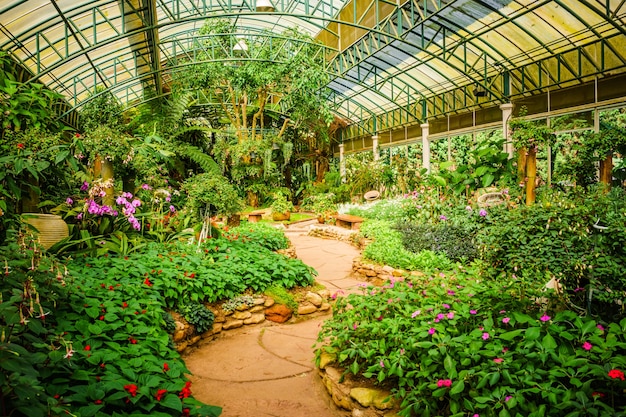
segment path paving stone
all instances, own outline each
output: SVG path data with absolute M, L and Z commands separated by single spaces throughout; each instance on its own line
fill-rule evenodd
M 266 321 L 251 328 L 245 327 L 231 331 L 214 341 L 202 343 L 183 358 L 191 372 L 192 391 L 198 400 L 223 407 L 222 417 L 345 417 L 351 414 L 338 409 L 329 397 L 315 369 L 313 348 L 323 321 L 331 316 L 327 315 L 287 324 L 278 324 Z M 356 248 L 345 242 L 307 236 L 308 224 L 293 226 L 285 231 L 295 247 L 299 259 L 316 269 L 319 274 L 316 280 L 327 288 L 331 294 L 346 294 L 358 291 L 360 281 L 352 278 L 352 260 L 360 254 Z

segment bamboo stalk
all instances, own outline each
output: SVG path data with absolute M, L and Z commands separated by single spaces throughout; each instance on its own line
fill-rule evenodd
M 526 205 L 529 206 L 535 203 L 536 194 L 535 190 L 536 184 L 535 185 L 536 175 L 536 149 L 537 148 L 533 147 L 528 150 L 526 158 Z

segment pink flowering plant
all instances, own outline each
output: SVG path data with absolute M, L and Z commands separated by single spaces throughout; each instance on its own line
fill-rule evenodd
M 440 273 L 418 278 L 391 279 L 384 287 L 365 286 L 362 293 L 337 298 L 333 318 L 325 323 L 318 339 L 317 356 L 328 352 L 347 373 L 370 379 L 372 383 L 392 387 L 393 396 L 402 416 L 600 416 L 617 416 L 626 412 L 626 400 L 623 394 L 626 384 L 621 378 L 626 367 L 626 320 L 616 323 L 601 323 L 590 317 L 581 317 L 571 311 L 550 307 L 549 294 L 539 288 L 527 288 L 524 297 L 520 297 L 515 281 L 485 281 L 477 278 L 476 270 L 463 268 L 452 273 Z M 547 305 L 536 301 L 545 299 Z
M 94 254 L 103 254 L 109 252 L 125 254 L 134 249 L 138 248 L 148 240 L 164 241 L 176 235 L 172 220 L 178 212 L 171 197 L 178 192 L 168 189 L 155 189 L 144 183 L 135 194 L 124 191 L 115 196 L 112 204 L 106 204 L 106 190 L 113 184 L 96 180 L 90 183 L 86 181 L 80 186 L 80 193 L 66 198 L 65 202 L 52 211 L 57 214 L 61 214 L 70 227 L 71 238 L 66 242 L 62 242 L 58 250 L 62 252 L 70 250 L 84 250 Z

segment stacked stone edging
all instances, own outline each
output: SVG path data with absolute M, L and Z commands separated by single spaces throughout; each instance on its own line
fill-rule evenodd
M 331 311 L 330 298 L 330 290 L 323 289 L 316 291 L 309 291 L 304 295 L 304 299 L 298 303 L 298 310 L 294 311 L 285 305 L 277 303 L 274 299 L 268 296 L 256 296 L 250 305 L 244 304 L 231 311 L 223 310 L 223 303 L 207 306 L 213 313 L 215 317 L 212 329 L 200 334 L 196 332 L 194 326 L 190 325 L 179 313 L 171 312 L 176 324 L 176 329 L 173 334 L 173 339 L 177 352 L 182 352 L 189 347 L 195 345 L 201 340 L 212 340 L 223 332 L 244 327 L 262 324 L 267 321 L 282 323 L 306 316 L 314 316 L 318 314 L 326 314 Z
M 345 375 L 341 368 L 336 367 L 336 356 L 325 352 L 320 355 L 320 360 L 318 371 L 324 385 L 330 397 L 336 406 L 340 408 L 351 412 L 352 417 L 397 417 L 399 409 L 398 404 L 391 395 L 390 391 L 382 389 L 362 386 L 359 382 L 354 380 L 350 374 Z

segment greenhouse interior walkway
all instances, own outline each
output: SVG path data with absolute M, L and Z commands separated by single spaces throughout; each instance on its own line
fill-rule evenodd
M 323 386 L 315 368 L 313 347 L 322 324 L 329 314 L 289 324 L 277 324 L 269 322 L 250 328 L 238 329 L 211 342 L 203 344 L 185 357 L 185 361 L 192 374 L 191 378 L 195 399 L 224 408 L 221 417 L 342 417 L 350 414 L 336 408 Z M 348 243 L 336 240 L 318 238 L 307 235 L 309 224 L 304 223 L 286 228 L 286 233 L 295 247 L 298 258 L 318 271 L 317 282 L 325 286 L 331 293 L 346 294 L 357 291 L 359 281 L 351 277 L 352 260 L 359 255 L 359 251 Z

